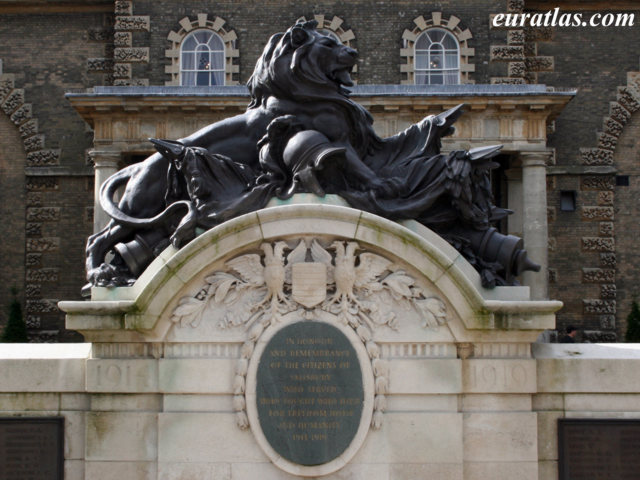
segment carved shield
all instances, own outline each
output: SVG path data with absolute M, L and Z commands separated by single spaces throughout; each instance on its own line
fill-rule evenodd
M 327 268 L 324 263 L 314 262 L 301 263 L 292 264 L 292 298 L 300 304 L 308 308 L 314 307 L 322 302 L 326 298 L 327 284 Z

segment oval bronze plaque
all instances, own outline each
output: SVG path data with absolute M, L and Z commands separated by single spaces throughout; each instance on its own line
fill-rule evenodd
M 356 352 L 349 340 L 338 328 L 323 322 L 310 321 L 291 324 L 278 331 L 267 344 L 260 358 L 256 379 L 256 399 L 259 422 L 265 437 L 273 449 L 285 459 L 298 465 L 311 466 L 325 464 L 340 456 L 350 445 L 359 429 L 362 416 L 364 399 L 363 376 Z

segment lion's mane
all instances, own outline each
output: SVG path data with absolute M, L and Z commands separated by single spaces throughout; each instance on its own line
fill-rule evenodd
M 373 119 L 368 111 L 348 97 L 348 91 L 329 79 L 326 72 L 320 71 L 317 62 L 309 59 L 310 53 L 318 37 L 315 33 L 316 21 L 300 22 L 285 32 L 273 35 L 266 45 L 261 56 L 256 63 L 254 71 L 247 84 L 251 97 L 248 109 L 265 106 L 269 97 L 291 100 L 298 103 L 321 102 L 332 102 L 341 107 L 341 112 L 349 117 L 352 128 L 350 132 L 350 143 L 357 148 L 362 157 L 381 146 L 382 141 L 373 130 Z M 294 47 L 292 39 L 294 28 L 301 28 L 309 33 L 303 44 Z

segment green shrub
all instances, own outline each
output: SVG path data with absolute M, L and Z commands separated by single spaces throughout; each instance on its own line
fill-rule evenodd
M 625 341 L 631 343 L 640 343 L 640 309 L 638 303 L 635 301 L 633 301 L 631 311 L 627 317 L 627 328 L 625 337 Z
M 0 342 L 13 343 L 26 343 L 28 340 L 25 322 L 23 318 L 21 305 L 17 298 L 17 290 L 12 288 L 13 299 L 9 307 L 9 316 L 8 321 L 0 337 Z

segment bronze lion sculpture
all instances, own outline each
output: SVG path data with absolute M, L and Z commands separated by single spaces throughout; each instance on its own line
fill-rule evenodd
M 501 147 L 465 152 L 440 153 L 440 138 L 453 132 L 452 124 L 461 114 L 460 106 L 437 116 L 430 116 L 393 137 L 381 139 L 374 133 L 372 115 L 348 97 L 347 87 L 353 85 L 350 73 L 356 61 L 356 51 L 317 31 L 315 21 L 300 23 L 270 38 L 247 84 L 252 99 L 245 113 L 212 124 L 179 141 L 151 140 L 159 152 L 114 174 L 102 185 L 99 202 L 112 219 L 108 225 L 87 240 L 87 287 L 131 284 L 144 268 L 169 242 L 178 248 L 194 238 L 197 227 L 207 229 L 237 215 L 260 209 L 274 196 L 285 198 L 296 192 L 335 193 L 346 199 L 352 206 L 393 219 L 414 218 L 438 232 L 460 250 L 481 271 L 486 285 L 508 282 L 527 265 L 520 256 L 501 263 L 494 258 L 484 258 L 474 245 L 486 244 L 481 239 L 496 232 L 489 224 L 508 212 L 493 206 L 487 172 L 493 165 L 489 160 Z M 116 190 L 125 187 L 119 204 L 113 200 Z M 109 251 L 116 252 L 110 262 L 105 260 Z

